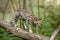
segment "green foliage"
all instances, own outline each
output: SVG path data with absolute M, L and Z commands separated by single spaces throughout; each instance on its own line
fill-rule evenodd
M 45 36 L 49 36 L 49 38 L 57 27 L 57 22 L 50 17 L 44 17 L 46 18 L 42 20 L 39 33 L 45 35 Z M 57 39 L 58 40 L 60 40 L 60 37 L 59 39 L 60 35 L 60 34 L 58 34 Z
M 45 34 L 43 35 L 51 36 L 52 32 L 55 30 L 56 26 L 55 24 L 56 24 L 54 20 L 49 17 L 46 17 L 46 18 L 42 20 L 41 25 L 42 28 L 41 29 L 40 34 Z
M 0 40 L 23 40 L 23 39 L 16 36 L 12 34 L 8 34 L 8 32 L 6 32 L 6 30 L 2 28 L 0 28 Z

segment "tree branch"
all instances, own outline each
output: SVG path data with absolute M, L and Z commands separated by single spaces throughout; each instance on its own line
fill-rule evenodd
M 59 33 L 60 29 L 60 24 L 58 27 L 53 33 L 50 39 L 51 40 L 55 40 L 57 34 Z
M 3 20 L 0 20 L 0 26 L 4 27 L 5 28 L 11 33 L 19 37 L 20 37 L 30 40 L 49 40 L 49 37 L 44 36 L 42 35 L 38 35 L 31 33 L 29 33 L 15 26 L 11 26 L 13 27 L 10 26 L 12 25 L 7 22 Z

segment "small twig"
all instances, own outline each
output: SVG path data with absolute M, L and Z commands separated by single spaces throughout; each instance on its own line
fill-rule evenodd
M 55 40 L 57 34 L 59 33 L 60 29 L 60 24 L 56 30 L 55 30 L 50 39 L 51 40 Z

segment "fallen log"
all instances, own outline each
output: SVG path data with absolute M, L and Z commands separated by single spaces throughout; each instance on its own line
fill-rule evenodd
M 49 37 L 44 36 L 42 35 L 38 35 L 31 33 L 27 32 L 24 30 L 15 26 L 11 26 L 11 24 L 10 23 L 3 20 L 0 20 L 0 26 L 4 27 L 5 28 L 11 33 L 19 37 L 30 40 L 50 40 Z

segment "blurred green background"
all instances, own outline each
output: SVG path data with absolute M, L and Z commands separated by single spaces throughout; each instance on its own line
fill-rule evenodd
M 39 18 L 42 18 L 40 26 L 38 31 L 40 31 L 38 33 L 43 35 L 48 36 L 50 37 L 54 31 L 60 23 L 60 7 L 59 0 L 26 0 L 26 7 L 30 12 L 31 10 L 32 14 Z M 14 15 L 14 13 L 15 11 L 13 10 L 17 10 L 23 7 L 23 1 L 25 0 L 0 0 L 0 19 L 4 20 L 8 22 L 9 22 L 13 19 Z M 23 38 L 16 37 L 16 36 L 12 34 L 8 34 L 8 32 L 6 32 L 6 30 L 2 28 L 0 28 L 0 40 L 23 40 Z M 23 29 L 23 27 L 21 23 L 23 22 L 19 19 L 19 20 L 16 25 Z M 36 31 L 34 26 L 33 25 L 32 23 L 32 28 L 34 33 L 36 34 Z M 60 40 L 60 33 L 59 33 L 56 38 L 56 40 Z M 28 25 L 27 22 L 26 24 Z M 57 3 L 57 1 L 58 1 L 58 2 Z

